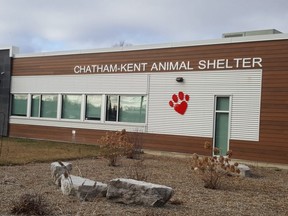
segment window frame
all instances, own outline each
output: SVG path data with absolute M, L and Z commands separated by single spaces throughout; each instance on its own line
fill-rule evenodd
M 94 123 L 106 125 L 108 124 L 125 125 L 137 125 L 142 126 L 147 124 L 147 118 L 148 108 L 149 102 L 147 94 L 130 94 L 128 93 L 124 94 L 110 93 L 112 94 L 98 93 L 78 93 L 72 92 L 66 93 L 44 93 L 35 92 L 31 93 L 11 93 L 10 108 L 10 113 L 11 117 L 19 117 L 38 120 L 42 120 L 63 121 L 72 121 L 80 123 Z M 141 97 L 145 98 L 145 112 L 141 113 L 144 109 L 140 109 L 144 106 L 139 107 L 139 112 L 135 114 L 137 122 L 129 121 L 129 113 L 130 112 L 126 113 L 128 121 L 120 121 L 121 97 Z M 80 108 L 80 113 L 79 111 L 80 118 L 75 119 L 69 118 L 63 118 L 63 111 L 64 101 L 63 99 L 65 95 L 74 95 L 79 96 L 78 100 Z M 13 104 L 13 99 L 14 95 L 24 95 L 26 102 L 26 115 L 20 115 L 12 114 Z M 107 117 L 108 97 L 115 96 L 114 104 L 117 104 L 116 117 L 115 121 L 108 120 Z M 100 109 L 100 115 L 98 110 L 92 110 L 92 115 L 93 117 L 93 112 L 98 116 L 94 118 L 87 116 L 87 110 L 88 108 L 87 103 L 89 96 L 93 96 L 97 97 L 96 104 L 97 109 L 101 108 Z M 137 105 L 141 105 L 135 102 L 136 106 L 134 107 L 132 101 L 131 104 L 131 108 L 138 109 Z M 49 97 L 53 97 L 53 100 L 46 100 L 45 97 Z M 44 104 L 50 102 L 54 104 Z M 133 118 L 133 113 L 132 113 L 130 118 Z M 34 105 L 34 114 L 32 114 Z M 38 107 L 38 111 L 36 110 L 36 106 Z M 130 105 L 128 100 L 127 104 Z M 91 104 L 93 106 L 93 100 Z M 43 111 L 43 107 L 45 108 Z
M 82 99 L 82 95 L 80 94 L 69 93 L 67 94 L 61 94 L 61 105 L 60 118 L 61 120 L 76 121 L 80 121 L 82 120 L 81 115 L 82 117 L 82 106 L 83 102 Z M 79 118 L 64 118 L 63 114 L 64 112 L 64 96 L 79 96 L 80 102 Z
M 11 96 L 11 104 L 10 115 L 14 117 L 19 117 L 23 118 L 28 117 L 28 109 L 29 95 L 25 93 L 12 93 Z M 20 95 L 26 96 L 26 112 L 25 116 L 24 114 L 17 114 L 13 113 L 14 101 L 14 96 L 17 95 L 19 96 Z
M 105 95 L 105 122 L 118 122 L 119 108 L 119 95 L 117 94 L 108 94 L 110 95 Z M 108 103 L 108 97 L 111 96 L 116 96 L 117 98 L 117 104 L 116 117 L 115 121 L 111 120 L 107 120 L 107 115 L 108 109 L 107 111 Z
M 147 97 L 144 95 L 119 95 L 119 101 L 118 118 L 118 122 L 125 123 L 142 123 L 142 124 L 146 122 L 146 117 L 147 101 Z M 141 120 L 141 113 L 143 106 L 143 101 L 144 102 L 145 100 L 145 111 L 144 122 L 136 121 L 137 122 L 129 121 L 124 121 L 120 119 L 124 117 L 120 115 L 122 115 L 125 114 L 120 112 L 124 112 L 124 111 L 120 109 L 124 106 L 121 106 L 121 98 L 124 98 L 122 97 L 131 98 L 140 98 L 140 104 L 138 105 L 142 105 L 138 107 L 139 111 L 139 113 L 137 113 L 137 120 Z M 142 100 L 142 104 L 141 102 Z M 131 114 L 130 112 L 129 114 Z M 142 114 L 143 116 L 143 113 Z M 127 116 L 126 117 L 127 119 Z
M 102 106 L 103 108 L 103 103 L 105 103 L 105 101 L 103 101 L 103 94 L 84 94 L 85 99 L 84 102 L 84 121 L 95 121 L 99 122 L 102 121 L 102 117 L 103 110 Z M 87 105 L 87 100 L 88 96 L 99 96 L 101 98 L 100 109 L 100 116 L 99 118 L 89 117 L 87 115 L 88 106 Z
M 59 95 L 57 94 L 39 94 L 41 95 L 40 106 L 39 114 L 39 118 L 44 119 L 57 119 L 58 113 L 58 105 L 59 107 L 58 101 Z M 42 112 L 43 106 L 42 102 L 43 96 L 56 96 L 57 100 L 56 101 L 57 105 L 56 106 L 56 115 L 55 117 L 51 117 L 43 116 Z
M 30 111 L 29 109 L 30 117 L 33 118 L 40 118 L 41 112 L 41 106 L 42 94 L 31 94 L 31 99 L 30 104 L 31 102 Z M 33 106 L 33 96 L 39 96 L 38 112 L 38 116 L 32 116 Z
M 221 151 L 220 154 L 216 154 L 214 153 L 214 149 L 216 146 L 215 140 L 216 128 L 216 122 L 217 114 L 227 114 L 228 116 L 228 123 L 227 140 L 227 153 L 230 149 L 230 140 L 231 130 L 232 108 L 233 95 L 224 95 L 218 94 L 220 95 L 214 95 L 214 107 L 213 132 L 213 156 L 219 156 L 221 155 Z M 227 98 L 229 99 L 229 103 L 228 110 L 218 109 L 217 108 L 218 99 L 220 98 Z
M 135 95 L 131 94 L 109 94 L 105 95 L 105 122 L 113 123 L 118 124 L 131 124 L 135 125 L 136 124 L 145 125 L 147 121 L 148 102 L 148 96 L 144 94 L 139 94 Z M 146 99 L 145 115 L 144 122 L 135 122 L 123 121 L 119 121 L 120 110 L 121 104 L 120 105 L 121 97 L 145 97 Z M 117 96 L 117 107 L 116 120 L 114 121 L 107 120 L 107 112 L 108 96 Z

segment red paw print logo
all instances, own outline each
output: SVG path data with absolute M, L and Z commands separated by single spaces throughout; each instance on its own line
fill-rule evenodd
M 177 112 L 182 115 L 186 112 L 188 105 L 187 101 L 188 102 L 190 98 L 188 94 L 184 94 L 181 90 L 178 94 L 179 95 L 173 94 L 172 96 L 172 100 L 169 101 L 169 105 Z

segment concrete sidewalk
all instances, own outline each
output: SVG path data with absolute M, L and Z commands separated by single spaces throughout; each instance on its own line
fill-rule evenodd
M 283 169 L 288 170 L 288 164 L 271 163 L 265 162 L 253 161 L 237 159 L 231 159 L 232 162 L 237 162 L 243 164 L 249 165 L 257 167 L 261 167 L 272 168 Z M 171 152 L 157 151 L 144 149 L 144 153 L 155 155 L 171 157 L 186 158 L 188 158 L 192 156 L 192 154 L 184 153 Z

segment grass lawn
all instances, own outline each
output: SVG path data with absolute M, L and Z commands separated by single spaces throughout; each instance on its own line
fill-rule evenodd
M 97 157 L 99 150 L 99 146 L 93 145 L 89 145 L 69 143 L 58 142 L 46 141 L 32 140 L 28 139 L 8 138 L 2 138 L 2 143 L 0 139 L 0 165 L 10 165 L 25 164 L 33 162 L 43 162 L 52 161 L 73 159 L 93 157 Z

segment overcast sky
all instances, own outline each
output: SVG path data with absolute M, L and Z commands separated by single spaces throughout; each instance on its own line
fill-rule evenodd
M 121 41 L 135 45 L 147 45 L 163 43 L 170 43 L 221 38 L 222 33 L 266 29 L 274 28 L 288 34 L 288 0 L 48 0 L 0 0 L 0 47 L 15 45 L 20 48 L 20 53 L 28 53 L 50 51 L 56 51 L 103 48 L 110 47 Z

